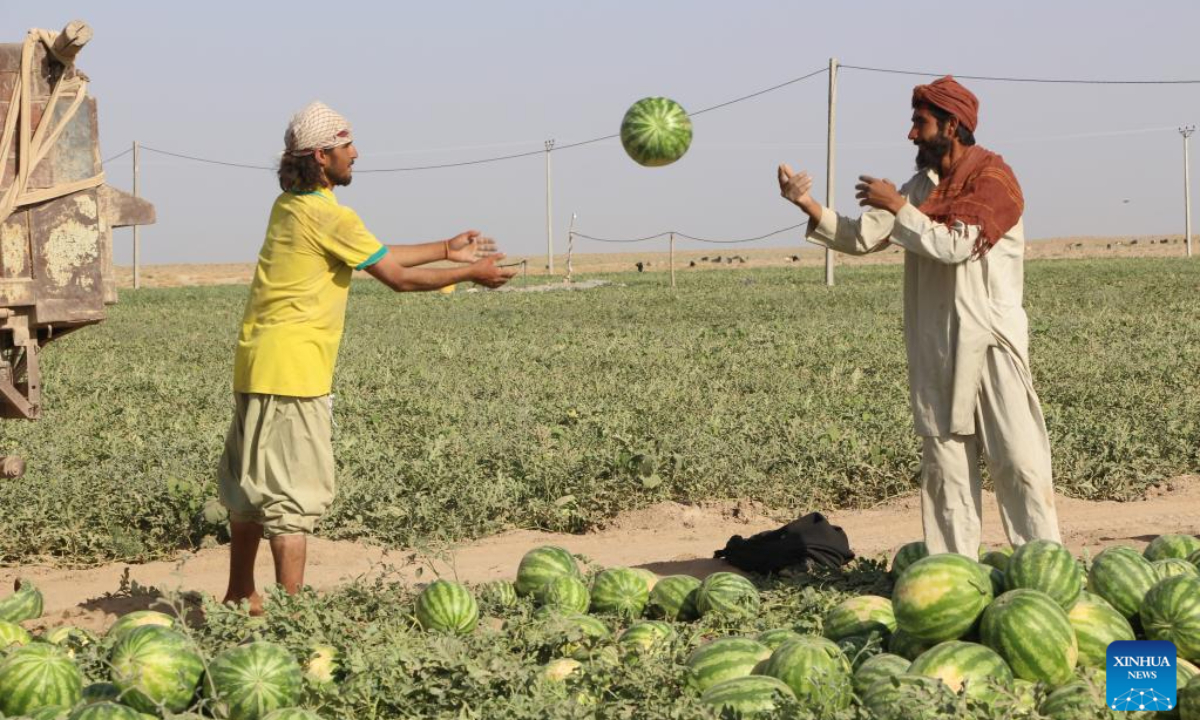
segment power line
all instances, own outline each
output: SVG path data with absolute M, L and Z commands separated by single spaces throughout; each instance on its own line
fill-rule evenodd
M 407 172 L 462 167 L 503 161 L 540 155 L 548 150 L 542 149 L 465 161 L 390 168 L 360 169 L 357 173 L 376 173 Z M 759 91 L 711 106 L 689 114 L 695 116 L 751 99 L 819 75 L 828 71 L 824 68 Z M 141 146 L 146 150 L 160 154 L 193 161 L 239 168 L 250 169 L 273 170 L 272 167 L 215 160 L 162 150 L 147 146 Z M 560 145 L 555 150 L 567 150 L 617 138 L 620 134 L 611 134 L 586 140 Z
M 824 73 L 828 73 L 828 68 L 823 68 L 803 76 L 786 81 L 782 83 L 751 94 L 690 113 L 689 116 L 692 117 L 736 103 L 741 102 L 808 79 Z
M 714 244 L 735 244 L 751 242 L 764 239 L 796 229 L 807 226 L 807 222 L 778 229 L 759 236 L 748 238 L 728 240 L 699 238 L 676 232 L 675 236 L 703 243 Z
M 160 154 L 193 161 L 218 165 L 248 169 L 269 170 L 274 170 L 275 168 L 268 166 L 263 166 L 215 160 L 162 150 L 147 146 L 142 144 L 141 149 Z
M 106 165 L 132 152 L 132 147 L 130 147 L 120 153 L 102 161 L 102 165 Z
M 603 238 L 587 235 L 576 231 L 572 234 L 578 238 L 582 238 L 602 243 L 625 244 L 642 242 L 667 236 L 670 232 L 664 232 L 640 238 L 621 239 Z
M 644 242 L 649 240 L 662 238 L 673 234 L 675 237 L 708 244 L 735 244 L 746 243 L 764 239 L 806 226 L 807 222 L 794 225 L 782 228 L 754 237 L 735 239 L 718 239 L 702 238 L 675 231 L 666 231 L 644 237 L 623 239 L 602 238 L 575 232 L 573 236 L 598 242 L 623 244 Z
M 1200 80 L 1100 80 L 1033 78 L 996 76 L 964 75 L 942 72 L 936 73 L 840 64 L 839 68 L 881 73 L 919 76 L 938 77 L 951 74 L 956 78 L 987 81 L 1027 83 L 1070 84 L 1109 85 L 1163 85 L 1200 84 Z

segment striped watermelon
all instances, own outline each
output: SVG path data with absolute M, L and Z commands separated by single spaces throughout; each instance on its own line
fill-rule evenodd
M 424 630 L 455 634 L 467 634 L 475 629 L 479 618 L 479 610 L 475 598 L 464 585 L 446 580 L 437 580 L 426 587 L 416 599 L 415 612 L 418 622 Z
M 1007 570 L 1008 565 L 1013 555 L 1013 551 L 1011 547 L 1004 550 L 989 551 L 980 558 L 981 563 L 997 569 L 1003 573 Z
M 96 682 L 83 687 L 81 695 L 81 703 L 90 704 L 106 701 L 118 702 L 120 698 L 120 689 L 114 684 L 107 682 Z
M 1137 550 L 1127 546 L 1113 546 L 1099 553 L 1093 561 L 1088 576 L 1088 589 L 1102 597 L 1127 618 L 1132 619 L 1138 614 L 1145 595 L 1158 579 L 1153 567 Z
M 46 706 L 30 713 L 27 717 L 31 720 L 67 720 L 72 708 L 66 706 Z M 154 716 L 141 716 L 149 720 Z
M 504 609 L 513 607 L 517 601 L 518 597 L 515 585 L 507 580 L 498 580 L 485 583 L 479 590 L 479 600 L 492 607 Z
M 922 541 L 916 541 L 904 545 L 895 553 L 889 573 L 893 580 L 898 579 L 905 569 L 917 561 L 928 557 L 929 553 L 926 544 Z
M 338 652 L 336 648 L 327 644 L 315 644 L 309 647 L 308 656 L 303 666 L 304 676 L 307 681 L 315 685 L 322 685 L 332 682 L 339 667 Z
M 801 634 L 793 630 L 785 628 L 778 628 L 764 631 L 758 634 L 755 639 L 766 646 L 773 651 L 785 642 L 803 637 Z
M 131 708 L 108 701 L 78 707 L 68 716 L 68 720 L 143 720 L 144 716 Z
M 625 617 L 637 617 L 641 615 L 648 601 L 649 594 L 644 578 L 629 568 L 613 568 L 602 571 L 594 578 L 591 593 L 591 608 L 594 612 L 615 614 Z
M 1149 543 L 1142 555 L 1151 562 L 1169 558 L 1187 559 L 1191 555 L 1200 551 L 1200 539 L 1190 535 L 1178 534 L 1165 534 L 1159 536 Z
M 702 617 L 712 615 L 730 619 L 754 617 L 758 614 L 761 602 L 758 591 L 752 582 L 743 576 L 730 572 L 716 572 L 706 577 L 697 591 L 696 600 L 697 609 Z
M 28 644 L 32 640 L 32 636 L 21 626 L 11 622 L 0 620 L 0 654 L 6 650 L 10 650 L 15 646 L 23 646 Z
M 892 601 L 898 628 L 923 641 L 935 643 L 962 637 L 974 627 L 983 611 L 993 599 L 991 582 L 977 561 L 958 554 L 948 553 L 927 557 L 914 563 L 903 572 L 893 590 Z
M 667 622 L 650 620 L 635 623 L 628 627 L 618 638 L 618 644 L 627 649 L 642 652 L 646 652 L 666 644 L 675 637 L 675 631 Z
M 70 657 L 74 658 L 76 653 L 86 647 L 94 644 L 99 640 L 94 634 L 87 630 L 72 626 L 60 626 L 44 635 L 44 639 L 48 642 L 62 647 Z
M 592 600 L 589 591 L 582 579 L 569 575 L 565 575 L 554 578 L 543 587 L 539 594 L 538 599 L 542 605 L 559 608 L 570 613 L 586 613 Z
M 1087 682 L 1075 681 L 1054 690 L 1042 703 L 1038 709 L 1040 714 L 1052 720 L 1090 720 L 1105 716 L 1106 705 L 1101 693 Z
M 645 568 L 632 568 L 633 571 L 644 579 L 646 583 L 648 592 L 652 592 L 660 578 L 657 574 Z
M 696 594 L 701 584 L 700 579 L 687 575 L 671 575 L 659 579 L 650 593 L 647 606 L 647 614 L 652 617 L 670 620 L 691 621 L 700 617 L 696 605 Z
M 1156 577 L 1160 581 L 1169 577 L 1180 575 L 1189 575 L 1195 577 L 1200 577 L 1200 569 L 1199 569 L 1186 560 L 1177 558 L 1167 558 L 1158 560 L 1151 563 L 1155 571 Z
M 823 711 L 845 708 L 849 705 L 853 694 L 851 665 L 836 644 L 824 638 L 815 636 L 805 636 L 800 639 L 785 643 L 774 651 L 758 673 L 780 679 L 790 687 L 800 701 L 806 706 Z
M 1050 596 L 1065 610 L 1074 604 L 1083 588 L 1074 557 L 1063 545 L 1049 540 L 1033 540 L 1022 545 L 1015 550 L 1004 573 L 1006 590 L 1025 589 L 1037 590 Z
M 230 720 L 259 720 L 276 709 L 294 706 L 298 701 L 303 685 L 302 669 L 294 657 L 283 646 L 263 641 L 255 642 L 227 649 L 216 656 L 209 664 L 204 686 L 206 696 L 214 700 L 217 708 Z
M 175 627 L 176 621 L 174 617 L 161 612 L 146 610 L 144 611 L 135 611 L 122 616 L 108 629 L 106 636 L 110 641 L 115 642 L 120 640 L 121 636 L 135 628 L 145 625 L 156 625 L 171 628 Z
M 888 652 L 913 661 L 922 653 L 933 647 L 936 643 L 924 641 L 898 628 L 890 637 L 887 646 Z
M 772 651 L 762 644 L 749 638 L 729 637 L 711 641 L 695 649 L 686 660 L 689 680 L 698 690 L 702 692 L 722 681 L 750 675 L 755 666 L 772 656 Z
M 264 720 L 323 720 L 321 716 L 313 711 L 301 708 L 287 708 L 274 711 L 265 716 Z
M 993 597 L 997 597 L 1006 590 L 1006 582 L 1005 573 L 996 567 L 979 562 L 979 566 L 983 574 L 988 577 L 992 591 Z
M 525 554 L 519 564 L 515 586 L 517 593 L 523 596 L 534 595 L 553 578 L 564 575 L 580 576 L 580 571 L 573 556 L 567 551 L 557 546 L 541 546 Z
M 1192 678 L 1188 684 L 1178 691 L 1178 705 L 1181 720 L 1200 720 L 1200 678 Z
M 625 114 L 620 127 L 620 138 L 625 151 L 638 164 L 649 167 L 663 166 L 675 162 L 686 153 L 692 138 L 692 123 L 686 112 L 676 101 L 663 97 L 646 97 L 634 103 Z
M 41 593 L 32 583 L 18 579 L 14 584 L 14 593 L 0 600 L 0 620 L 15 623 L 40 618 L 43 612 L 43 597 Z
M 174 713 L 182 711 L 190 706 L 204 671 L 203 658 L 188 638 L 174 630 L 160 626 L 148 625 L 133 629 L 122 636 L 110 652 L 111 680 L 122 692 L 121 699 L 123 703 L 143 712 L 150 713 L 161 707 Z
M 1078 646 L 1073 627 L 1066 613 L 1054 599 L 1042 592 L 1028 589 L 1017 589 L 1005 593 L 991 604 L 983 614 L 981 626 L 981 638 L 984 644 L 994 650 L 1006 661 L 1016 677 L 1035 682 L 1044 682 L 1053 687 L 1063 685 L 1071 679 L 1078 661 Z
M 56 706 L 72 706 L 81 699 L 83 679 L 80 671 L 69 657 L 58 647 L 43 643 L 36 643 L 14 650 L 0 662 L 0 715 L 17 716 L 28 714 L 41 708 Z
M 1004 660 L 993 650 L 980 644 L 957 641 L 949 641 L 940 644 L 920 655 L 907 670 L 911 673 L 939 679 L 957 694 L 966 685 L 966 695 L 980 699 L 994 700 L 997 696 L 996 690 L 1011 688 L 1014 679 L 1012 672 Z
M 948 687 L 936 679 L 914 674 L 906 673 L 884 678 L 870 686 L 862 698 L 864 706 L 870 711 L 870 716 L 876 720 L 922 720 L 948 717 L 939 710 L 954 703 L 953 694 Z
M 1200 668 L 1183 658 L 1177 657 L 1177 675 L 1180 680 L 1189 681 L 1193 678 L 1200 676 Z
M 583 614 L 563 614 L 557 610 L 541 620 L 545 621 L 547 630 L 557 638 L 555 648 L 560 654 L 586 658 L 589 650 L 599 642 L 608 638 L 611 634 L 607 625 L 597 618 Z M 541 608 L 545 610 L 552 608 Z
M 714 706 L 720 710 L 733 713 L 738 717 L 748 717 L 758 713 L 775 711 L 780 699 L 795 699 L 792 690 L 783 682 L 773 677 L 758 675 L 742 677 L 734 678 L 715 684 L 702 693 L 700 701 Z
M 1200 660 L 1200 578 L 1183 575 L 1168 578 L 1154 585 L 1144 598 L 1140 615 L 1142 626 L 1148 640 L 1163 640 L 1173 642 L 1180 657 L 1194 661 Z
M 913 662 L 898 655 L 886 653 L 881 653 L 865 660 L 854 673 L 852 677 L 853 688 L 860 697 L 864 696 L 867 690 L 876 682 L 882 679 L 898 676 L 907 672 Z
M 823 621 L 823 636 L 836 642 L 852 636 L 876 634 L 885 641 L 896 628 L 896 620 L 891 601 L 882 597 L 865 595 L 850 598 L 840 603 L 825 614 Z
M 1196 551 L 1188 556 L 1187 560 L 1192 564 L 1198 568 L 1200 568 L 1200 551 Z
M 1078 665 L 1088 667 L 1106 667 L 1108 643 L 1119 640 L 1135 640 L 1136 636 L 1128 620 L 1103 600 L 1096 602 L 1092 599 L 1098 597 L 1085 592 L 1067 614 L 1076 635 L 1079 653 Z

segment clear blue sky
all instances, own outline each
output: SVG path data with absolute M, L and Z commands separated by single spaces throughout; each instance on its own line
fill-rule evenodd
M 831 56 L 846 64 L 974 75 L 1104 79 L 1200 79 L 1199 2 L 837 3 L 725 1 L 487 2 L 89 2 L 4 0 L 0 7 L 0 40 L 19 43 L 28 27 L 58 29 L 76 17 L 92 24 L 96 36 L 78 59 L 99 102 L 102 154 L 110 158 L 135 140 L 152 147 L 227 161 L 270 165 L 279 151 L 288 117 L 312 99 L 321 99 L 351 118 L 361 156 L 355 170 L 452 162 L 540 149 L 548 137 L 562 144 L 614 133 L 628 104 L 646 95 L 666 95 L 695 111 L 825 67 Z M 1031 238 L 1183 232 L 1182 141 L 1175 127 L 1200 121 L 1200 86 L 1085 86 L 964 81 L 982 100 L 979 143 L 1004 155 L 1023 184 L 1027 202 L 1026 229 Z M 578 212 L 577 228 L 597 236 L 630 237 L 673 229 L 704 237 L 748 237 L 799 222 L 798 212 L 779 197 L 774 168 L 782 161 L 813 171 L 824 198 L 826 78 L 822 76 L 696 118 L 693 146 L 684 159 L 666 168 L 642 169 L 613 140 L 553 154 L 555 250 L 564 249 L 570 214 Z M 537 156 L 487 165 L 420 172 L 361 174 L 340 195 L 384 242 L 423 241 L 478 226 L 514 255 L 546 251 L 544 157 Z M 206 165 L 143 153 L 142 193 L 157 205 L 159 223 L 142 231 L 143 263 L 254 261 L 277 185 L 269 172 Z M 902 181 L 911 174 L 914 149 L 906 142 L 911 87 L 929 79 L 843 69 L 839 76 L 837 205 L 851 210 L 854 178 L 863 172 Z M 129 189 L 131 174 L 128 155 L 106 167 L 110 184 Z M 130 264 L 129 231 L 116 233 L 116 262 Z M 794 232 L 755 245 L 799 247 L 802 239 Z M 610 249 L 583 242 L 580 252 Z

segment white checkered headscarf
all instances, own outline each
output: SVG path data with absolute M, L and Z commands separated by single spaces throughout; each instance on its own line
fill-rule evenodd
M 320 101 L 314 101 L 293 116 L 285 134 L 285 152 L 295 156 L 307 155 L 318 149 L 326 150 L 344 145 L 353 141 L 351 126 L 345 118 Z

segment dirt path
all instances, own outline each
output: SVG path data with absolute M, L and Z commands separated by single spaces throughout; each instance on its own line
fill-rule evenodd
M 700 576 L 729 566 L 711 557 L 734 534 L 748 535 L 780 525 L 758 509 L 732 504 L 693 506 L 665 503 L 620 516 L 602 531 L 581 535 L 562 535 L 530 531 L 509 532 L 439 552 L 421 554 L 410 550 L 393 550 L 314 538 L 309 547 L 309 584 L 325 590 L 356 578 L 391 572 L 415 582 L 418 567 L 431 567 L 469 582 L 512 577 L 523 553 L 536 546 L 553 542 L 604 566 L 643 566 L 661 574 L 689 573 Z M 223 592 L 227 569 L 227 547 L 193 553 L 173 561 L 137 565 L 115 564 L 82 571 L 36 566 L 0 569 L 0 587 L 8 587 L 17 576 L 29 578 L 42 588 L 47 602 L 43 619 L 26 624 L 32 628 L 72 624 L 102 631 L 120 614 L 153 605 L 153 593 L 114 598 L 124 572 L 138 585 L 159 590 L 192 590 L 219 596 Z M 1159 533 L 1200 533 L 1200 476 L 1182 476 L 1170 482 L 1143 500 L 1129 503 L 1079 501 L 1060 497 L 1058 506 L 1065 543 L 1076 553 L 1122 543 L 1142 547 Z M 834 512 L 830 521 L 844 528 L 859 556 L 889 555 L 902 544 L 921 537 L 918 499 L 912 495 L 869 510 Z M 984 541 L 991 546 L 1005 543 L 993 495 L 985 496 Z M 258 567 L 260 582 L 272 577 L 269 554 L 263 546 Z

